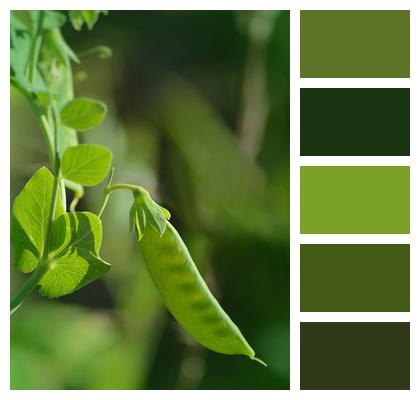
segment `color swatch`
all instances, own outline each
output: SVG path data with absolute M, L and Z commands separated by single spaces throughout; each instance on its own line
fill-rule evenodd
M 301 90 L 300 97 L 300 136 L 301 156 L 410 156 L 410 90 L 406 88 L 335 88 L 331 89 L 319 88 L 306 88 Z
M 335 78 L 339 77 L 348 78 L 406 78 L 410 76 L 410 11 L 400 10 L 309 10 L 300 12 L 300 50 L 301 78 Z
M 334 389 L 339 390 L 400 389 L 410 389 L 410 327 L 409 323 L 395 322 L 381 322 L 373 323 L 351 322 L 317 323 L 301 323 L 300 341 L 301 339 L 300 381 L 301 389 Z
M 408 244 L 301 244 L 300 249 L 300 260 L 301 266 L 300 303 L 302 312 L 410 312 L 410 249 Z
M 301 166 L 300 194 L 301 214 L 301 233 L 306 234 L 387 234 L 408 234 L 410 230 L 410 215 L 409 211 L 410 201 L 409 179 L 410 179 L 409 167 L 401 166 L 362 166 L 330 166 L 326 167 L 310 166 Z

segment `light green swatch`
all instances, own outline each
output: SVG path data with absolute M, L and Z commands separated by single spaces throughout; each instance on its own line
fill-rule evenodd
M 303 166 L 301 170 L 301 196 L 300 201 L 301 233 L 306 234 L 408 234 L 410 230 L 410 171 L 408 166 L 376 166 L 372 167 L 350 166 L 334 166 L 322 167 Z

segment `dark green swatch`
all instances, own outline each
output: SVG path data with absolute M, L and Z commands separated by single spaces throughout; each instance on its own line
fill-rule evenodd
M 300 91 L 301 114 L 300 121 L 300 144 L 302 156 L 410 156 L 410 90 L 406 88 L 349 88 L 343 89 L 305 88 Z
M 359 78 L 408 78 L 410 74 L 410 12 L 403 10 L 333 10 L 305 10 L 300 13 L 300 52 L 301 78 L 336 78 L 340 77 Z
M 303 244 L 300 248 L 300 303 L 302 312 L 410 312 L 410 248 L 408 244 Z
M 410 324 L 405 322 L 379 322 L 375 323 L 349 322 L 319 323 L 301 323 L 300 340 L 300 383 L 301 389 L 352 390 L 382 390 L 391 389 L 408 390 L 410 386 Z
M 300 185 L 301 234 L 410 234 L 410 171 L 408 166 L 309 166 L 301 166 Z

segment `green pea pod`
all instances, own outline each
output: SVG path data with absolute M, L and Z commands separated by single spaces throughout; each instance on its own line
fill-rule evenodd
M 219 353 L 245 355 L 265 365 L 262 361 L 255 357 L 255 353 L 238 328 L 222 308 L 205 283 L 191 257 L 187 248 L 179 234 L 170 222 L 165 219 L 171 215 L 167 211 L 159 206 L 152 200 L 147 192 L 134 193 L 135 199 L 131 213 L 132 226 L 136 227 L 139 239 L 139 246 L 144 257 L 149 272 L 166 306 L 177 321 L 189 334 L 205 347 Z M 162 230 L 161 224 L 155 223 L 162 220 L 163 215 L 166 227 Z

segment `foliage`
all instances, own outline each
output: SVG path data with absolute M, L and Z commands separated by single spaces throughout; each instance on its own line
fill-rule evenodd
M 167 221 L 170 217 L 169 211 L 158 205 L 144 188 L 130 184 L 111 184 L 113 171 L 104 190 L 102 203 L 97 215 L 90 212 L 74 212 L 77 203 L 84 193 L 83 186 L 97 186 L 106 176 L 111 166 L 112 154 L 106 147 L 90 144 L 78 144 L 77 132 L 86 132 L 95 128 L 104 120 L 107 108 L 103 102 L 83 97 L 74 98 L 71 62 L 80 63 L 79 58 L 66 43 L 60 31 L 67 19 L 67 15 L 56 11 L 29 11 L 31 26 L 29 30 L 16 16 L 12 15 L 11 32 L 11 82 L 28 100 L 40 123 L 48 149 L 53 173 L 44 166 L 35 173 L 16 198 L 13 204 L 11 234 L 15 266 L 25 273 L 34 272 L 11 303 L 11 314 L 17 310 L 31 291 L 39 284 L 41 294 L 50 298 L 60 297 L 71 293 L 99 278 L 110 269 L 110 265 L 101 259 L 102 227 L 101 216 L 107 204 L 110 194 L 116 190 L 128 190 L 135 196 L 130 213 L 130 225 L 135 226 L 141 250 L 153 280 L 169 310 L 190 335 L 209 349 L 226 354 L 243 354 L 263 364 L 235 325 L 211 293 L 191 258 L 188 250 L 174 227 Z M 91 30 L 101 13 L 97 11 L 72 11 L 68 14 L 74 28 L 80 30 L 84 23 Z M 75 193 L 70 212 L 66 211 L 66 187 Z M 174 270 L 179 272 L 178 277 L 173 279 Z

